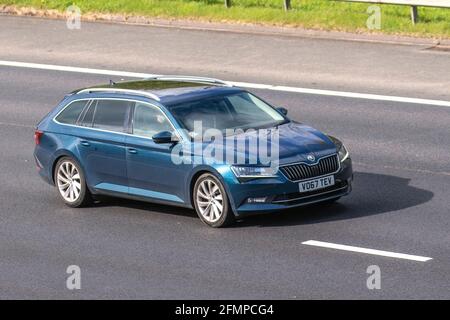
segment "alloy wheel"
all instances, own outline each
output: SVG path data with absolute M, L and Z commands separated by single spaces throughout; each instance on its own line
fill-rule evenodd
M 221 218 L 223 211 L 224 204 L 223 201 L 223 196 L 219 187 L 216 182 L 211 179 L 204 179 L 198 186 L 196 194 L 196 199 L 197 205 L 202 216 L 207 222 L 212 223 L 217 222 Z
M 79 171 L 77 167 L 73 163 L 68 161 L 63 161 L 60 165 L 57 172 L 57 185 L 60 193 L 64 200 L 68 202 L 73 202 L 77 201 L 80 195 L 81 191 L 81 179 Z

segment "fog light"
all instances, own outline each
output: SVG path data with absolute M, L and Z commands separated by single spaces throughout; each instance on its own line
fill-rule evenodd
M 249 198 L 247 199 L 247 203 L 265 203 L 267 199 L 267 197 L 260 197 L 258 198 Z

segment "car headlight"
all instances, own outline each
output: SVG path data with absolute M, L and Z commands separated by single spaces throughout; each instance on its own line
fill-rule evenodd
M 349 153 L 345 146 L 341 143 L 340 149 L 338 151 L 338 155 L 341 162 L 345 161 L 349 156 Z
M 346 160 L 349 156 L 349 152 L 348 151 L 342 142 L 336 138 L 331 136 L 328 136 L 333 142 L 336 146 L 337 149 L 340 162 L 342 162 Z
M 260 178 L 275 177 L 277 172 L 277 168 L 267 167 L 242 166 L 236 166 L 232 165 L 231 169 L 238 179 L 239 178 Z

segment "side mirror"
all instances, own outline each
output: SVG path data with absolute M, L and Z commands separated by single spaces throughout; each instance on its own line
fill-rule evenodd
M 171 143 L 173 143 L 178 142 L 178 138 L 172 135 L 172 133 L 167 131 L 162 131 L 152 136 L 153 141 L 158 144 Z
M 286 108 L 282 107 L 278 107 L 277 110 L 282 114 L 286 116 L 288 114 L 288 110 Z

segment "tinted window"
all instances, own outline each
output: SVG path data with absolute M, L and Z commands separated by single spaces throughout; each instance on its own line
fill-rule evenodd
M 154 134 L 165 131 L 173 132 L 173 128 L 168 120 L 162 112 L 158 108 L 145 104 L 140 103 L 136 103 L 134 114 L 133 125 L 133 133 L 137 135 L 151 138 Z
M 76 124 L 77 121 L 83 109 L 87 102 L 88 101 L 84 100 L 82 101 L 77 101 L 73 102 L 66 107 L 57 117 L 56 120 L 61 123 L 68 124 Z
M 82 119 L 80 119 L 80 124 L 81 126 L 92 127 L 93 119 L 95 111 L 96 105 L 97 105 L 97 101 L 93 101 L 88 107 L 87 109 L 82 116 Z
M 94 118 L 93 127 L 106 130 L 120 132 L 124 132 L 124 127 L 125 121 L 129 108 L 132 103 L 127 101 L 117 100 L 98 100 L 95 112 Z
M 274 126 L 288 121 L 269 105 L 251 94 L 242 91 L 241 93 L 197 100 L 177 104 L 170 106 L 171 112 L 180 124 L 190 131 L 194 131 L 194 124 L 196 121 L 201 122 L 203 130 L 214 128 L 223 131 L 227 129 L 237 129 L 235 128 L 246 129 L 251 128 L 255 129 Z

